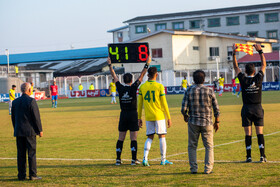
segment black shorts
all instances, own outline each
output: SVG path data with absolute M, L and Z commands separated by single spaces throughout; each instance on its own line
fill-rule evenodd
M 135 131 L 139 131 L 138 120 L 138 115 L 136 110 L 132 110 L 134 111 L 121 111 L 120 116 L 119 125 L 118 130 L 121 131 L 128 131 L 126 130 Z
M 254 104 L 250 105 L 243 105 L 241 112 L 242 122 L 242 126 L 245 127 L 252 126 L 252 122 L 253 122 L 255 126 L 264 126 L 264 111 L 261 105 L 262 104 Z

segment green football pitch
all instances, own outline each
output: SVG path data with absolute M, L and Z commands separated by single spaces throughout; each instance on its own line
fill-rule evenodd
M 245 150 L 244 135 L 240 114 L 242 103 L 241 99 L 226 92 L 222 97 L 218 97 L 221 113 L 219 130 L 214 136 L 215 150 L 215 158 L 214 173 L 207 175 L 203 174 L 204 149 L 201 140 L 199 140 L 198 154 L 199 166 L 198 174 L 194 175 L 190 174 L 188 161 L 187 146 L 187 125 L 183 120 L 180 112 L 183 95 L 168 95 L 167 98 L 173 125 L 168 131 L 167 138 L 167 159 L 173 161 L 174 165 L 160 166 L 160 159 L 159 140 L 155 137 L 149 156 L 151 167 L 135 166 L 130 165 L 131 158 L 129 133 L 125 141 L 122 155 L 123 165 L 115 167 L 115 147 L 118 136 L 118 122 L 120 111 L 119 105 L 110 105 L 110 98 L 98 98 L 66 99 L 60 100 L 56 109 L 51 108 L 51 100 L 38 101 L 44 133 L 44 137 L 37 139 L 37 155 L 38 175 L 43 177 L 43 181 L 17 181 L 16 147 L 11 120 L 8 114 L 8 103 L 0 103 L 0 186 L 75 186 L 80 185 L 89 186 L 159 186 L 181 185 L 240 186 L 255 185 L 280 186 L 280 178 L 280 92 L 276 91 L 272 92 L 263 92 L 263 106 L 265 113 L 265 125 L 264 129 L 267 163 L 259 163 L 259 151 L 255 132 L 253 132 L 252 157 L 254 163 L 244 163 L 246 154 Z M 142 161 L 145 139 L 145 126 L 139 131 L 138 140 L 138 158 Z

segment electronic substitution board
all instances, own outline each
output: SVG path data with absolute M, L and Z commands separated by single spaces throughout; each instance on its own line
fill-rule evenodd
M 112 63 L 145 63 L 149 56 L 149 47 L 148 43 L 121 43 L 119 44 L 108 44 L 108 48 L 109 56 L 111 60 Z

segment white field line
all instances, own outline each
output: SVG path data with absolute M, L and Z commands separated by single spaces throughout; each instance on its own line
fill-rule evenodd
M 228 145 L 236 143 L 242 142 L 245 140 L 243 139 L 241 140 L 239 140 L 226 143 L 216 145 L 213 147 L 218 147 L 226 145 Z M 167 157 L 171 157 L 181 155 L 189 153 L 187 152 L 183 152 L 181 153 L 174 154 L 170 155 L 165 156 Z M 279 133 L 280 133 L 280 131 L 278 131 L 268 134 L 267 134 L 263 136 L 268 136 L 273 135 Z M 197 151 L 205 150 L 204 146 L 203 148 L 197 149 Z M 255 136 L 253 137 L 251 138 L 253 139 L 258 138 Z M 160 159 L 161 158 L 156 158 L 156 160 Z
M 37 160 L 44 160 L 61 161 L 113 161 L 114 163 L 115 159 L 75 159 L 59 158 L 37 158 Z M 225 160 L 215 160 L 216 163 L 242 163 L 245 161 L 241 161 Z M 188 160 L 170 160 L 168 161 L 177 162 L 188 162 Z M 15 160 L 18 158 L 0 158 L 0 160 Z M 267 163 L 280 163 L 280 161 L 267 161 Z M 160 159 L 152 159 L 149 161 L 160 161 Z M 122 159 L 122 161 L 132 161 L 129 159 Z M 198 160 L 198 162 L 204 162 L 204 160 Z M 254 162 L 252 163 L 258 163 L 258 161 Z
M 78 159 L 60 158 L 37 158 L 37 160 L 46 160 L 63 161 L 115 161 L 115 159 Z M 213 147 L 218 147 L 220 146 L 232 144 L 244 141 L 243 139 L 241 140 L 239 140 L 222 144 L 220 144 Z M 215 160 L 215 162 L 221 162 L 236 163 L 240 163 L 244 161 L 238 161 L 220 160 Z M 182 153 L 175 154 L 171 155 L 166 156 L 168 157 L 176 156 L 179 155 L 186 154 L 189 152 L 184 152 Z M 0 158 L 0 160 L 15 160 L 18 158 Z M 169 161 L 176 162 L 186 162 L 189 160 L 171 160 Z M 280 131 L 278 131 L 268 134 L 264 135 L 267 136 L 273 135 L 279 133 L 280 133 Z M 161 158 L 156 158 L 154 159 L 150 159 L 150 161 L 160 161 Z M 280 163 L 280 161 L 266 161 L 269 163 Z M 121 159 L 124 161 L 132 161 L 129 159 Z M 197 149 L 197 151 L 204 150 L 204 148 L 199 148 L 201 149 Z M 198 162 L 205 162 L 202 160 L 198 160 Z M 254 139 L 257 137 L 255 136 L 256 137 L 251 137 Z

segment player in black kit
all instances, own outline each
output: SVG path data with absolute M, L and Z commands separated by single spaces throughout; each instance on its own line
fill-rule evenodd
M 137 108 L 137 90 L 142 81 L 144 76 L 146 73 L 148 68 L 151 61 L 150 56 L 147 60 L 145 65 L 138 79 L 132 84 L 132 80 L 133 76 L 129 73 L 123 74 L 123 79 L 125 84 L 121 84 L 112 67 L 110 58 L 108 58 L 107 62 L 112 76 L 116 85 L 119 95 L 119 101 L 121 110 L 118 131 L 119 129 L 119 137 L 116 146 L 116 155 L 117 153 L 116 165 L 121 165 L 121 153 L 123 148 L 123 144 L 127 131 L 130 130 L 131 147 L 132 157 L 131 165 L 141 164 L 137 159 L 137 133 L 139 129 L 138 123 Z
M 260 162 L 266 162 L 266 159 L 264 147 L 264 138 L 263 134 L 264 118 L 264 112 L 261 104 L 262 94 L 262 84 L 266 66 L 266 61 L 261 47 L 259 44 L 255 44 L 254 46 L 256 50 L 259 54 L 261 59 L 261 67 L 260 71 L 256 74 L 254 64 L 246 64 L 245 68 L 245 72 L 247 76 L 239 70 L 238 64 L 236 58 L 236 50 L 237 48 L 234 43 L 233 48 L 233 66 L 240 82 L 242 90 L 242 94 L 243 106 L 241 112 L 242 121 L 242 125 L 244 128 L 246 136 L 245 135 L 245 140 L 247 156 L 246 162 L 252 162 L 251 155 L 252 133 L 252 122 L 255 125 L 258 142 L 260 153 Z

